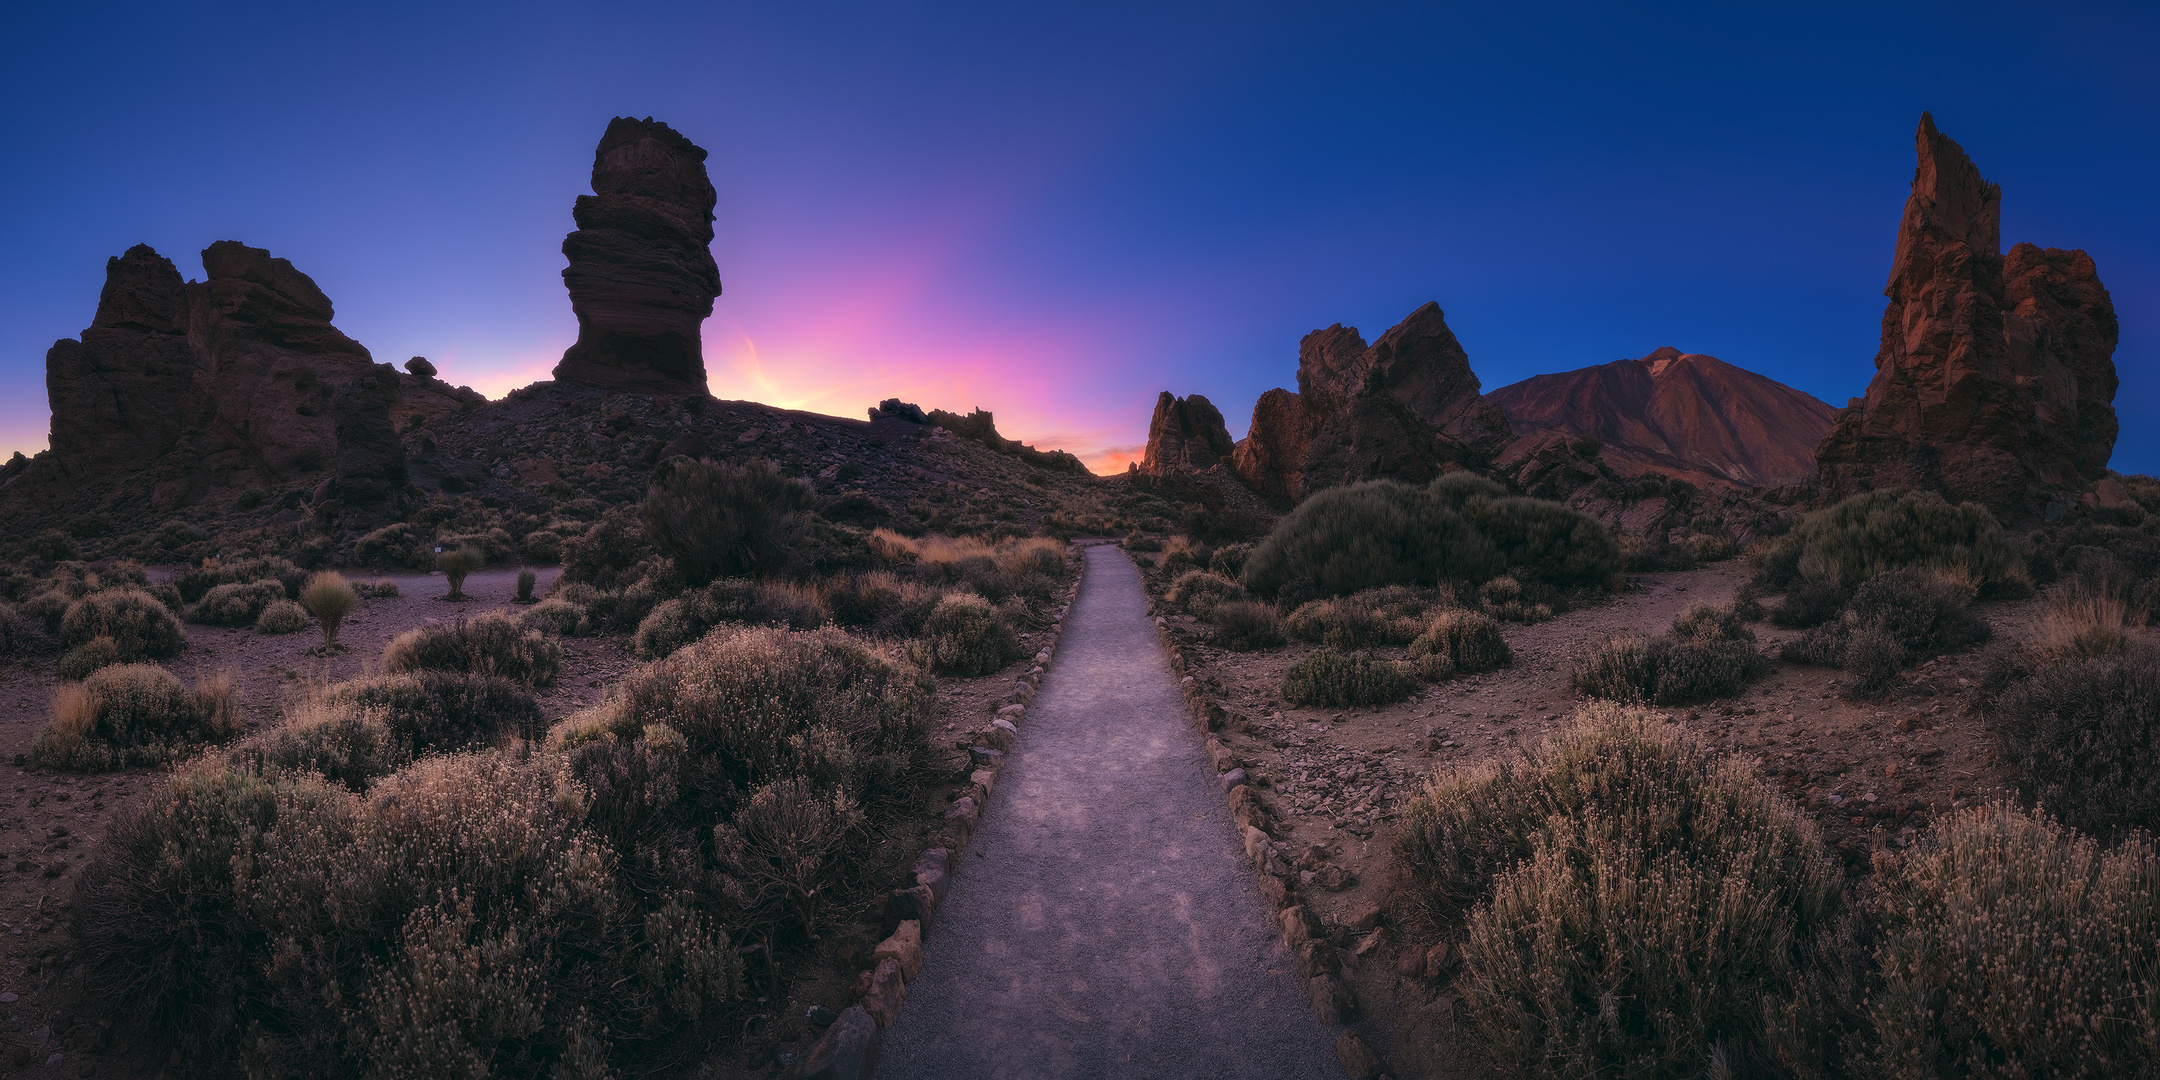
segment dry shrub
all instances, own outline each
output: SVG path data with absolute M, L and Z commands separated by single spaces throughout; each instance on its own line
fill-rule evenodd
M 875 778 L 912 766 L 924 743 L 923 729 L 934 697 L 931 681 L 922 673 L 869 648 L 835 627 L 800 633 L 774 628 L 745 628 L 735 632 L 708 636 L 625 678 L 617 695 L 604 705 L 556 725 L 550 741 L 565 746 L 609 734 L 630 738 L 654 725 L 665 725 L 686 740 L 687 752 L 719 761 L 737 788 L 746 791 L 776 780 L 803 776 L 863 798 Z
M 1792 584 L 1776 606 L 1769 611 L 1769 620 L 1775 625 L 1786 628 L 1809 628 L 1823 624 L 1838 616 L 1851 596 L 1851 590 L 1835 580 L 1801 580 Z
M 313 622 L 306 607 L 289 600 L 279 599 L 266 606 L 255 622 L 255 628 L 260 634 L 279 635 L 292 633 L 306 628 Z
M 535 601 L 534 592 L 537 576 L 535 572 L 529 567 L 520 567 L 516 577 L 516 600 L 520 603 L 531 603 Z
M 995 558 L 999 570 L 1007 575 L 1040 574 L 1061 578 L 1068 569 L 1066 560 L 1067 546 L 1058 540 L 1046 537 L 1027 537 L 1013 540 L 1001 545 Z
M 188 612 L 189 621 L 206 625 L 233 627 L 251 626 L 271 603 L 288 598 L 282 583 L 272 578 L 247 583 L 230 583 L 214 586 Z
M 1459 609 L 1440 612 L 1410 644 L 1409 653 L 1421 677 L 1431 681 L 1438 681 L 1456 675 L 1494 670 L 1512 663 L 1512 653 L 1494 619 L 1481 613 Z
M 453 623 L 422 626 L 402 633 L 387 645 L 383 656 L 384 669 L 390 672 L 444 671 L 500 676 L 540 687 L 552 683 L 562 664 L 563 648 L 536 630 L 521 629 L 507 614 L 492 611 L 475 618 L 460 618 Z
M 1204 567 L 1207 559 L 1207 553 L 1204 547 L 1188 536 L 1179 535 L 1171 538 L 1163 545 L 1160 567 L 1167 573 L 1177 573 Z
M 1389 617 L 1368 604 L 1361 595 L 1319 600 L 1302 604 L 1291 613 L 1285 624 L 1290 634 L 1302 640 L 1320 642 L 1332 648 L 1349 649 L 1379 646 L 1400 646 L 1414 639 L 1423 629 L 1417 620 L 1405 617 Z
M 770 462 L 759 459 L 740 465 L 674 457 L 657 465 L 642 510 L 646 538 L 656 551 L 673 562 L 678 573 L 692 585 L 702 585 L 722 576 L 772 573 L 783 565 L 798 530 L 797 516 L 811 505 L 812 492 L 805 482 L 782 475 Z
M 148 593 L 131 587 L 93 591 L 68 606 L 58 625 L 64 640 L 71 645 L 81 645 L 101 636 L 112 639 L 124 662 L 170 658 L 186 645 L 186 635 L 171 611 Z
M 751 911 L 775 912 L 793 927 L 806 929 L 817 924 L 835 873 L 834 861 L 845 855 L 853 833 L 861 827 L 864 815 L 845 791 L 821 791 L 800 777 L 762 784 L 730 821 L 714 827 L 714 847 L 728 880 L 723 886 L 732 901 Z
M 101 635 L 64 651 L 59 663 L 59 675 L 65 681 L 81 681 L 97 670 L 128 662 L 113 638 Z
M 886 636 L 914 636 L 920 634 L 946 591 L 940 588 L 901 578 L 888 570 L 828 580 L 824 592 L 826 604 L 833 620 L 845 626 L 864 629 Z
M 2045 656 L 2059 658 L 2092 657 L 2115 651 L 2122 646 L 2130 617 L 2129 605 L 2119 596 L 2096 589 L 2073 587 L 2056 593 L 2040 620 L 2034 646 Z
M 591 628 L 585 608 L 560 597 L 550 597 L 517 614 L 516 623 L 522 629 L 533 630 L 564 637 L 579 636 L 590 632 Z
M 1416 693 L 1419 681 L 1400 664 L 1377 660 L 1362 654 L 1344 654 L 1331 647 L 1325 647 L 1297 661 L 1285 673 L 1281 690 L 1286 700 L 1297 705 L 1329 707 L 1377 705 L 1405 700 Z
M 228 765 L 255 773 L 310 774 L 352 791 L 361 791 L 414 760 L 406 744 L 393 735 L 380 711 L 353 708 L 349 701 L 334 703 L 318 692 L 295 702 L 279 725 L 257 733 L 233 745 L 224 756 Z
M 222 562 L 209 562 L 182 572 L 173 582 L 183 600 L 188 603 L 197 603 L 216 586 L 228 584 L 246 584 L 268 579 L 291 583 L 288 592 L 305 579 L 306 573 L 286 559 L 275 557 L 251 557 Z
M 2004 763 L 2012 769 L 2020 795 L 2077 828 L 2105 838 L 2128 828 L 2160 829 L 2160 647 L 2147 645 L 2091 657 L 2074 657 L 1999 678 L 2002 688 L 1989 715 Z
M 13 604 L 0 602 L 0 659 L 9 659 L 49 652 L 57 642 L 46 629 L 42 621 L 23 613 Z
M 1501 570 L 1503 563 L 1493 544 L 1454 509 L 1429 492 L 1393 481 L 1379 480 L 1323 490 L 1300 502 L 1251 553 L 1243 569 L 1243 585 L 1258 595 L 1272 597 L 1294 579 L 1307 579 L 1324 595 L 1338 596 L 1389 585 L 1431 585 L 1454 580 L 1483 581 Z
M 510 679 L 483 674 L 423 670 L 417 674 L 368 676 L 329 686 L 318 697 L 324 707 L 371 715 L 382 722 L 410 758 L 484 746 L 506 735 L 537 736 L 542 716 L 537 701 L 523 685 Z
M 401 594 L 401 589 L 397 581 L 390 578 L 381 578 L 373 582 L 355 588 L 364 589 L 363 596 L 379 599 L 388 598 L 398 598 Z
M 933 611 L 916 646 L 920 662 L 936 672 L 979 676 L 996 671 L 1023 655 L 1014 630 L 1003 614 L 986 600 L 972 592 L 958 591 L 944 596 Z
M 40 767 L 89 772 L 163 764 L 204 744 L 228 737 L 238 728 L 230 700 L 230 675 L 205 680 L 190 692 L 173 674 L 153 665 L 125 664 L 95 670 L 78 686 L 62 686 L 53 697 L 50 720 L 31 748 L 31 761 Z
M 437 565 L 446 578 L 449 588 L 446 599 L 459 600 L 466 597 L 461 588 L 468 575 L 486 564 L 486 555 L 480 548 L 473 546 L 460 546 L 441 552 L 437 558 Z
M 302 592 L 302 601 L 305 606 L 305 613 L 311 615 L 320 626 L 326 648 L 334 646 L 342 623 L 357 605 L 358 595 L 340 573 L 327 571 L 313 575 Z
M 868 543 L 872 553 L 889 564 L 912 562 L 921 556 L 923 548 L 914 540 L 882 526 L 872 530 Z
M 1463 512 L 1471 524 L 1499 551 L 1508 569 L 1557 586 L 1600 586 L 1609 583 L 1621 568 L 1621 554 L 1609 531 L 1595 518 L 1556 502 L 1526 497 L 1480 498 L 1466 500 Z
M 1591 705 L 1572 728 L 1525 755 L 1438 779 L 1407 806 L 1393 849 L 1407 894 L 1432 918 L 1447 924 L 1469 909 L 1463 988 L 1499 1072 L 1527 1076 L 1696 1076 L 1719 1057 L 1728 1065 L 1759 1065 L 1773 1052 L 1764 1016 L 1802 984 L 1812 944 L 1834 929 L 1842 886 L 1811 821 L 1735 762 L 1638 710 Z M 1793 1023 L 1807 1036 L 1815 1021 L 1804 1015 Z
M 1225 602 L 1247 599 L 1244 589 L 1235 582 L 1206 570 L 1187 570 L 1176 579 L 1166 596 L 1168 603 L 1181 608 L 1194 617 L 1204 620 L 1209 619 L 1217 605 Z
M 799 630 L 815 629 L 830 620 L 822 589 L 813 584 L 781 581 L 754 582 L 743 578 L 722 578 L 703 588 L 657 604 L 638 624 L 634 639 L 640 659 L 657 659 L 698 638 L 717 626 L 734 623 L 782 626 Z
M 1276 647 L 1287 642 L 1283 621 L 1271 605 L 1247 600 L 1232 600 L 1215 605 L 1211 617 L 1215 628 L 1211 640 L 1216 646 L 1235 651 L 1251 651 Z
M 1886 929 L 1877 955 L 1882 983 L 1869 1002 L 1881 1053 L 1878 1075 L 1904 1080 L 1983 1076 L 2089 1078 L 2151 1076 L 2160 1034 L 2160 853 L 2140 834 L 2109 850 L 2055 822 L 1999 806 L 1969 808 L 1937 823 L 1922 844 L 1906 857 L 1883 904 Z
M 1573 676 L 1573 686 L 1582 695 L 1609 701 L 1663 706 L 1686 704 L 1732 695 L 1769 671 L 1769 661 L 1755 648 L 1754 637 L 1732 609 L 1695 605 L 1676 618 L 1672 633 L 1651 639 L 1626 634 L 1609 639 L 1579 665 Z

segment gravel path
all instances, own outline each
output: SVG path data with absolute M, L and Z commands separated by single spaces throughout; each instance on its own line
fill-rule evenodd
M 1136 568 L 1114 545 L 1087 550 L 1087 575 L 1049 672 L 926 945 L 927 962 L 895 1027 L 885 1033 L 878 1076 L 892 1078 L 1176 1077 L 1308 1078 L 1340 1075 L 1328 1032 L 1316 1020 L 1291 958 L 1267 926 L 1264 900 L 1234 841 L 1226 807 L 1149 617 Z

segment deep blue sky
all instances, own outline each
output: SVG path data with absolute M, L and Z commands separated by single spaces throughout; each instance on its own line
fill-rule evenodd
M 1428 298 L 1440 301 L 1487 387 L 1674 345 L 1764 372 L 1840 405 L 1871 375 L 1895 226 L 1913 169 L 1912 131 L 1923 108 L 2004 188 L 2004 239 L 2091 251 L 2122 318 L 2119 471 L 2160 472 L 2160 208 L 2159 16 L 2151 5 L 2060 17 L 2032 4 L 1706 5 L 1643 15 L 1616 5 L 1333 6 L 879 3 L 679 5 L 72 5 L 11 17 L 0 42 L 8 130 L 0 183 L 9 214 L 0 303 L 0 454 L 44 445 L 43 352 L 88 324 L 108 256 L 147 241 L 197 277 L 202 246 L 232 237 L 288 257 L 335 300 L 339 325 L 385 361 L 420 353 L 493 396 L 544 374 L 575 335 L 558 249 L 607 118 L 654 115 L 708 148 L 720 201 L 714 248 L 727 290 L 705 332 L 714 392 L 851 415 L 890 393 L 949 408 L 991 407 L 1008 434 L 1075 449 L 1101 467 L 1138 447 L 1156 390 L 1207 393 L 1241 434 L 1258 393 L 1292 381 L 1298 337 L 1337 320 L 1375 336 Z

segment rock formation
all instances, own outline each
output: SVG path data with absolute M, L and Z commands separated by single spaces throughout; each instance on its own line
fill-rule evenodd
M 2088 254 L 2019 244 L 2005 258 L 2000 252 L 2000 187 L 1985 180 L 1966 154 L 1923 113 L 1916 138 L 1918 165 L 1898 233 L 1874 377 L 1864 397 L 1847 406 L 1817 451 L 1822 491 L 1827 498 L 1879 487 L 1922 487 L 2018 516 L 2057 506 L 2099 476 L 2112 452 L 2117 425 L 2111 402 L 2118 383 L 2112 360 L 2118 327 L 2109 297 Z
M 663 123 L 619 117 L 610 122 L 596 152 L 592 176 L 593 195 L 577 197 L 573 214 L 578 228 L 566 237 L 562 249 L 570 264 L 562 273 L 579 323 L 579 337 L 554 370 L 557 381 L 608 390 L 645 393 L 706 394 L 706 374 L 702 358 L 701 327 L 722 287 L 709 247 L 716 195 L 703 166 L 708 153 Z
M 379 499 L 405 483 L 395 426 L 409 416 L 461 411 L 484 399 L 472 391 L 374 364 L 367 350 L 334 327 L 332 303 L 307 275 L 264 250 L 222 240 L 202 251 L 206 281 L 185 282 L 172 262 L 142 244 L 111 260 L 96 314 L 80 339 L 60 339 L 47 354 L 47 385 L 52 414 L 49 448 L 15 485 L 46 489 L 37 497 L 137 483 L 154 509 L 172 509 L 208 492 L 310 479 L 327 471 L 352 476 L 363 499 Z M 367 384 L 346 395 L 355 380 Z
M 1368 347 L 1356 329 L 1337 324 L 1308 334 L 1300 343 L 1297 393 L 1271 389 L 1256 404 L 1249 433 L 1232 454 L 1232 467 L 1255 491 L 1292 502 L 1322 487 L 1385 475 L 1416 483 L 1437 475 L 1449 465 L 1488 455 L 1512 437 L 1504 414 L 1481 399 L 1479 382 L 1437 303 L 1426 303 Z
M 1232 455 L 1234 444 L 1228 434 L 1223 416 L 1204 396 L 1196 394 L 1181 399 L 1164 390 L 1159 396 L 1150 424 L 1146 447 L 1140 469 L 1153 476 L 1172 469 L 1195 471 L 1226 463 Z
M 1596 439 L 1607 464 L 1621 476 L 1659 470 L 1699 484 L 1758 486 L 1800 483 L 1815 476 L 1815 449 L 1833 424 L 1837 410 L 1808 394 L 1707 355 L 1685 353 L 1667 345 L 1643 357 L 1532 378 L 1495 390 L 1485 398 L 1505 414 L 1519 440 L 1502 453 L 1503 466 L 1545 444 L 1544 436 Z

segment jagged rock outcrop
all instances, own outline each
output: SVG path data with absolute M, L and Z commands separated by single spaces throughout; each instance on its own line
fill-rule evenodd
M 1481 399 L 1479 382 L 1437 303 L 1426 303 L 1368 347 L 1356 329 L 1337 324 L 1309 333 L 1300 343 L 1297 393 L 1272 389 L 1257 402 L 1248 434 L 1232 455 L 1232 467 L 1250 487 L 1272 497 L 1294 501 L 1319 488 L 1380 476 L 1415 482 L 1436 476 L 1448 466 L 1488 456 L 1513 437 L 1503 413 Z
M 1499 457 L 1503 468 L 1550 456 L 1547 436 L 1597 440 L 1606 464 L 1623 477 L 1658 470 L 1700 484 L 1759 486 L 1791 484 L 1810 480 L 1816 473 L 1815 450 L 1835 420 L 1836 409 L 1806 393 L 1712 357 L 1664 346 L 1643 357 L 1527 379 L 1493 391 L 1485 400 L 1502 410 L 1518 438 Z
M 2019 244 L 2005 258 L 2000 251 L 2000 187 L 1986 180 L 1964 152 L 1923 114 L 1916 137 L 1918 165 L 1898 233 L 1874 377 L 1865 396 L 1848 405 L 1817 451 L 1822 494 L 1831 498 L 1874 487 L 1925 487 L 2017 517 L 2061 506 L 2102 472 L 2114 446 L 2117 424 L 2112 404 L 2117 382 L 2112 356 L 2119 332 L 2111 301 L 2088 254 Z
M 1227 462 L 1233 453 L 1234 445 L 1221 412 L 1203 395 L 1195 394 L 1185 398 L 1178 398 L 1164 390 L 1159 396 L 1151 421 L 1144 455 L 1139 467 L 1142 472 L 1157 476 L 1171 469 L 1196 471 Z
M 379 499 L 405 484 L 395 431 L 409 417 L 457 413 L 484 399 L 471 390 L 374 364 L 367 350 L 333 326 L 334 305 L 307 275 L 262 249 L 222 240 L 202 251 L 206 280 L 185 282 L 172 262 L 142 244 L 111 260 L 96 314 L 80 339 L 58 340 L 47 355 L 47 383 L 52 415 L 49 448 L 8 483 L 9 498 L 43 503 L 75 493 L 139 487 L 153 509 L 168 510 L 210 493 L 303 480 L 323 474 L 350 475 L 363 499 Z M 357 379 L 367 383 L 348 397 L 342 392 Z
M 618 117 L 610 122 L 597 149 L 592 175 L 593 195 L 577 197 L 573 213 L 577 227 L 562 244 L 570 265 L 562 272 L 579 325 L 579 337 L 554 370 L 557 381 L 617 392 L 707 394 L 700 327 L 722 289 L 710 246 L 716 194 L 704 169 L 707 152 L 662 122 Z

